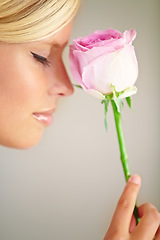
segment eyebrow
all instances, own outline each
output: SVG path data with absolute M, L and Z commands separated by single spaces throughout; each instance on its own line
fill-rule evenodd
M 65 48 L 69 41 L 67 41 L 62 44 L 56 43 L 55 41 L 55 43 L 52 41 L 47 41 L 49 42 L 44 42 L 44 44 L 50 45 L 56 49 L 61 48 Z

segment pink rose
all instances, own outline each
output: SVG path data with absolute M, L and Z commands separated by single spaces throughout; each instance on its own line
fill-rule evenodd
M 134 49 L 132 42 L 135 38 L 136 34 L 135 30 L 124 31 L 123 35 L 118 31 L 113 29 L 109 29 L 105 31 L 95 31 L 90 35 L 83 38 L 79 38 L 75 39 L 70 47 L 70 61 L 71 71 L 73 76 L 75 80 L 85 91 L 102 99 L 104 99 L 106 95 L 112 93 L 112 87 L 113 85 L 116 92 L 121 92 L 127 89 L 132 89 L 137 79 L 138 75 L 138 65 Z M 134 91 L 130 91 L 129 96 L 135 93 Z

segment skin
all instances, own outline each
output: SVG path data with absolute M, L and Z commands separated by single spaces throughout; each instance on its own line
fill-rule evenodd
M 73 93 L 73 88 L 65 69 L 62 59 L 62 52 L 69 39 L 72 23 L 70 23 L 54 35 L 43 40 L 31 43 L 17 44 L 0 43 L 0 123 L 0 144 L 8 147 L 21 148 L 28 148 L 33 146 L 39 142 L 46 126 L 38 121 L 33 117 L 33 113 L 38 112 L 43 112 L 51 109 L 55 110 L 57 101 L 61 97 L 68 96 Z M 37 61 L 30 52 L 33 52 L 46 58 L 50 62 L 49 66 Z
M 136 227 L 135 220 L 132 214 L 133 212 L 136 200 L 140 188 L 141 182 L 141 178 L 137 175 L 133 175 L 129 180 L 120 198 L 118 203 L 109 228 L 103 240 L 152 240 L 155 235 L 155 240 L 160 240 L 160 214 L 158 211 L 152 204 L 148 203 L 144 204 L 138 208 L 139 214 L 139 215 L 141 219 L 138 225 Z
M 43 112 L 47 109 L 54 109 L 55 111 L 57 100 L 61 97 L 70 96 L 74 91 L 63 64 L 62 57 L 62 52 L 69 38 L 72 24 L 70 23 L 65 27 L 54 35 L 44 40 L 32 43 L 18 44 L 14 44 L 0 43 L 0 129 L 0 144 L 8 147 L 19 148 L 26 148 L 31 147 L 38 143 L 46 126 L 33 117 L 33 113 Z M 159 228 L 160 222 L 160 215 L 157 209 L 152 205 L 147 203 L 139 207 L 139 213 L 141 220 L 137 227 L 135 224 L 135 220 L 132 214 L 139 189 L 141 181 L 139 176 L 135 175 L 132 179 L 129 180 L 119 201 L 109 228 L 103 240 L 152 240 L 156 234 L 155 240 L 160 240 L 160 232 Z M 43 64 L 35 59 L 31 53 L 32 52 L 47 58 L 50 63 L 49 66 Z

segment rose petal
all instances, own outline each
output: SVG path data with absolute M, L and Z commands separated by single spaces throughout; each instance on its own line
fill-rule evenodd
M 112 89 L 110 88 L 111 84 L 115 86 L 115 90 L 118 92 L 122 91 L 127 88 L 131 86 L 133 86 L 137 79 L 138 73 L 138 69 L 137 62 L 134 51 L 133 46 L 127 45 L 127 46 L 117 51 L 107 54 L 104 55 L 98 58 L 90 64 L 84 68 L 84 70 L 82 76 L 82 81 L 86 86 L 89 89 L 94 89 L 102 93 L 103 94 L 107 94 L 112 92 Z
M 101 93 L 93 89 L 88 89 L 84 91 L 88 92 L 87 93 L 99 99 L 104 100 L 105 100 L 105 96 Z
M 125 31 L 123 35 L 123 40 L 124 44 L 131 44 L 136 37 L 136 31 L 134 30 L 128 30 L 130 31 Z
M 105 31 L 99 30 L 83 38 L 79 38 L 75 39 L 73 43 L 70 47 L 70 61 L 71 69 L 73 76 L 78 84 L 86 91 L 88 89 L 95 93 L 94 90 L 98 92 L 98 94 L 109 94 L 112 92 L 111 85 L 112 84 L 117 92 L 121 92 L 130 87 L 133 86 L 138 76 L 138 65 L 136 57 L 132 43 L 136 36 L 135 30 L 125 31 L 123 35 L 118 31 L 113 29 L 109 29 Z

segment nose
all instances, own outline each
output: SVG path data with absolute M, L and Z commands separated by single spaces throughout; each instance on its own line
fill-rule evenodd
M 48 94 L 51 96 L 55 95 L 61 97 L 70 96 L 74 91 L 73 87 L 66 70 L 63 62 L 62 59 L 59 59 L 58 64 L 55 65 L 57 66 L 53 66 L 52 77 L 52 82 L 48 90 Z

